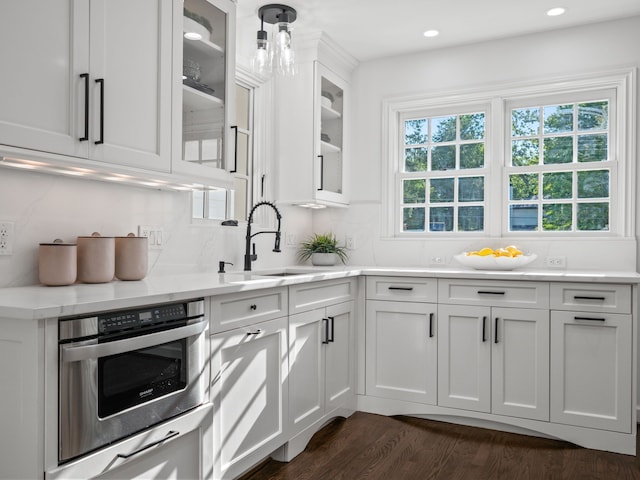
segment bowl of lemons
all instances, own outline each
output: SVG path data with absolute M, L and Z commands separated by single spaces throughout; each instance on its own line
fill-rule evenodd
M 464 252 L 454 256 L 454 259 L 463 265 L 476 269 L 487 270 L 511 270 L 523 267 L 531 263 L 537 258 L 537 254 L 526 253 L 522 252 L 519 248 L 513 245 L 510 245 L 503 248 L 494 249 L 486 247 L 476 251 Z

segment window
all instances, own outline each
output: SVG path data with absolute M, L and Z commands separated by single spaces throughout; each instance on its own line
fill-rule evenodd
M 444 116 L 409 116 L 403 119 L 403 139 L 402 166 L 398 177 L 401 184 L 402 232 L 475 232 L 484 230 L 485 194 L 485 111 L 451 114 Z
M 510 143 L 508 153 L 508 228 L 509 232 L 526 231 L 565 232 L 609 231 L 611 227 L 611 181 L 616 166 L 610 154 L 610 105 L 615 96 L 611 94 L 603 99 L 589 94 L 590 99 L 582 102 L 539 104 L 510 108 Z
M 629 153 L 633 147 L 633 70 L 555 83 L 513 87 L 507 89 L 447 97 L 404 99 L 385 102 L 390 162 L 387 168 L 387 234 L 401 238 L 444 238 L 448 235 L 561 237 L 565 235 L 594 236 L 631 236 L 634 231 L 635 166 Z

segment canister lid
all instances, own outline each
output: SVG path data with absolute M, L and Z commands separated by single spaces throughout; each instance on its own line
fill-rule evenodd
M 38 245 L 45 246 L 77 246 L 77 244 L 75 243 L 66 243 L 62 241 L 64 240 L 59 239 L 55 239 L 53 242 L 49 243 L 41 243 Z

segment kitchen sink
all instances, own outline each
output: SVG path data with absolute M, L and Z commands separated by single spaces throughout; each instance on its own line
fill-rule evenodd
M 273 277 L 279 277 L 294 276 L 303 275 L 311 273 L 312 272 L 281 272 L 277 273 L 270 273 L 258 274 L 262 276 Z

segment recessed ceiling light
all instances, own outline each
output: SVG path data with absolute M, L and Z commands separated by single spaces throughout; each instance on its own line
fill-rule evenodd
M 566 9 L 562 7 L 556 7 L 558 8 L 553 8 L 547 11 L 546 14 L 549 16 L 557 16 L 561 15 L 565 13 Z
M 426 37 L 435 37 L 439 35 L 439 31 L 437 30 L 428 30 L 423 33 L 423 35 Z
M 202 35 L 196 32 L 185 32 L 184 35 L 185 38 L 191 40 L 197 41 L 202 39 Z

